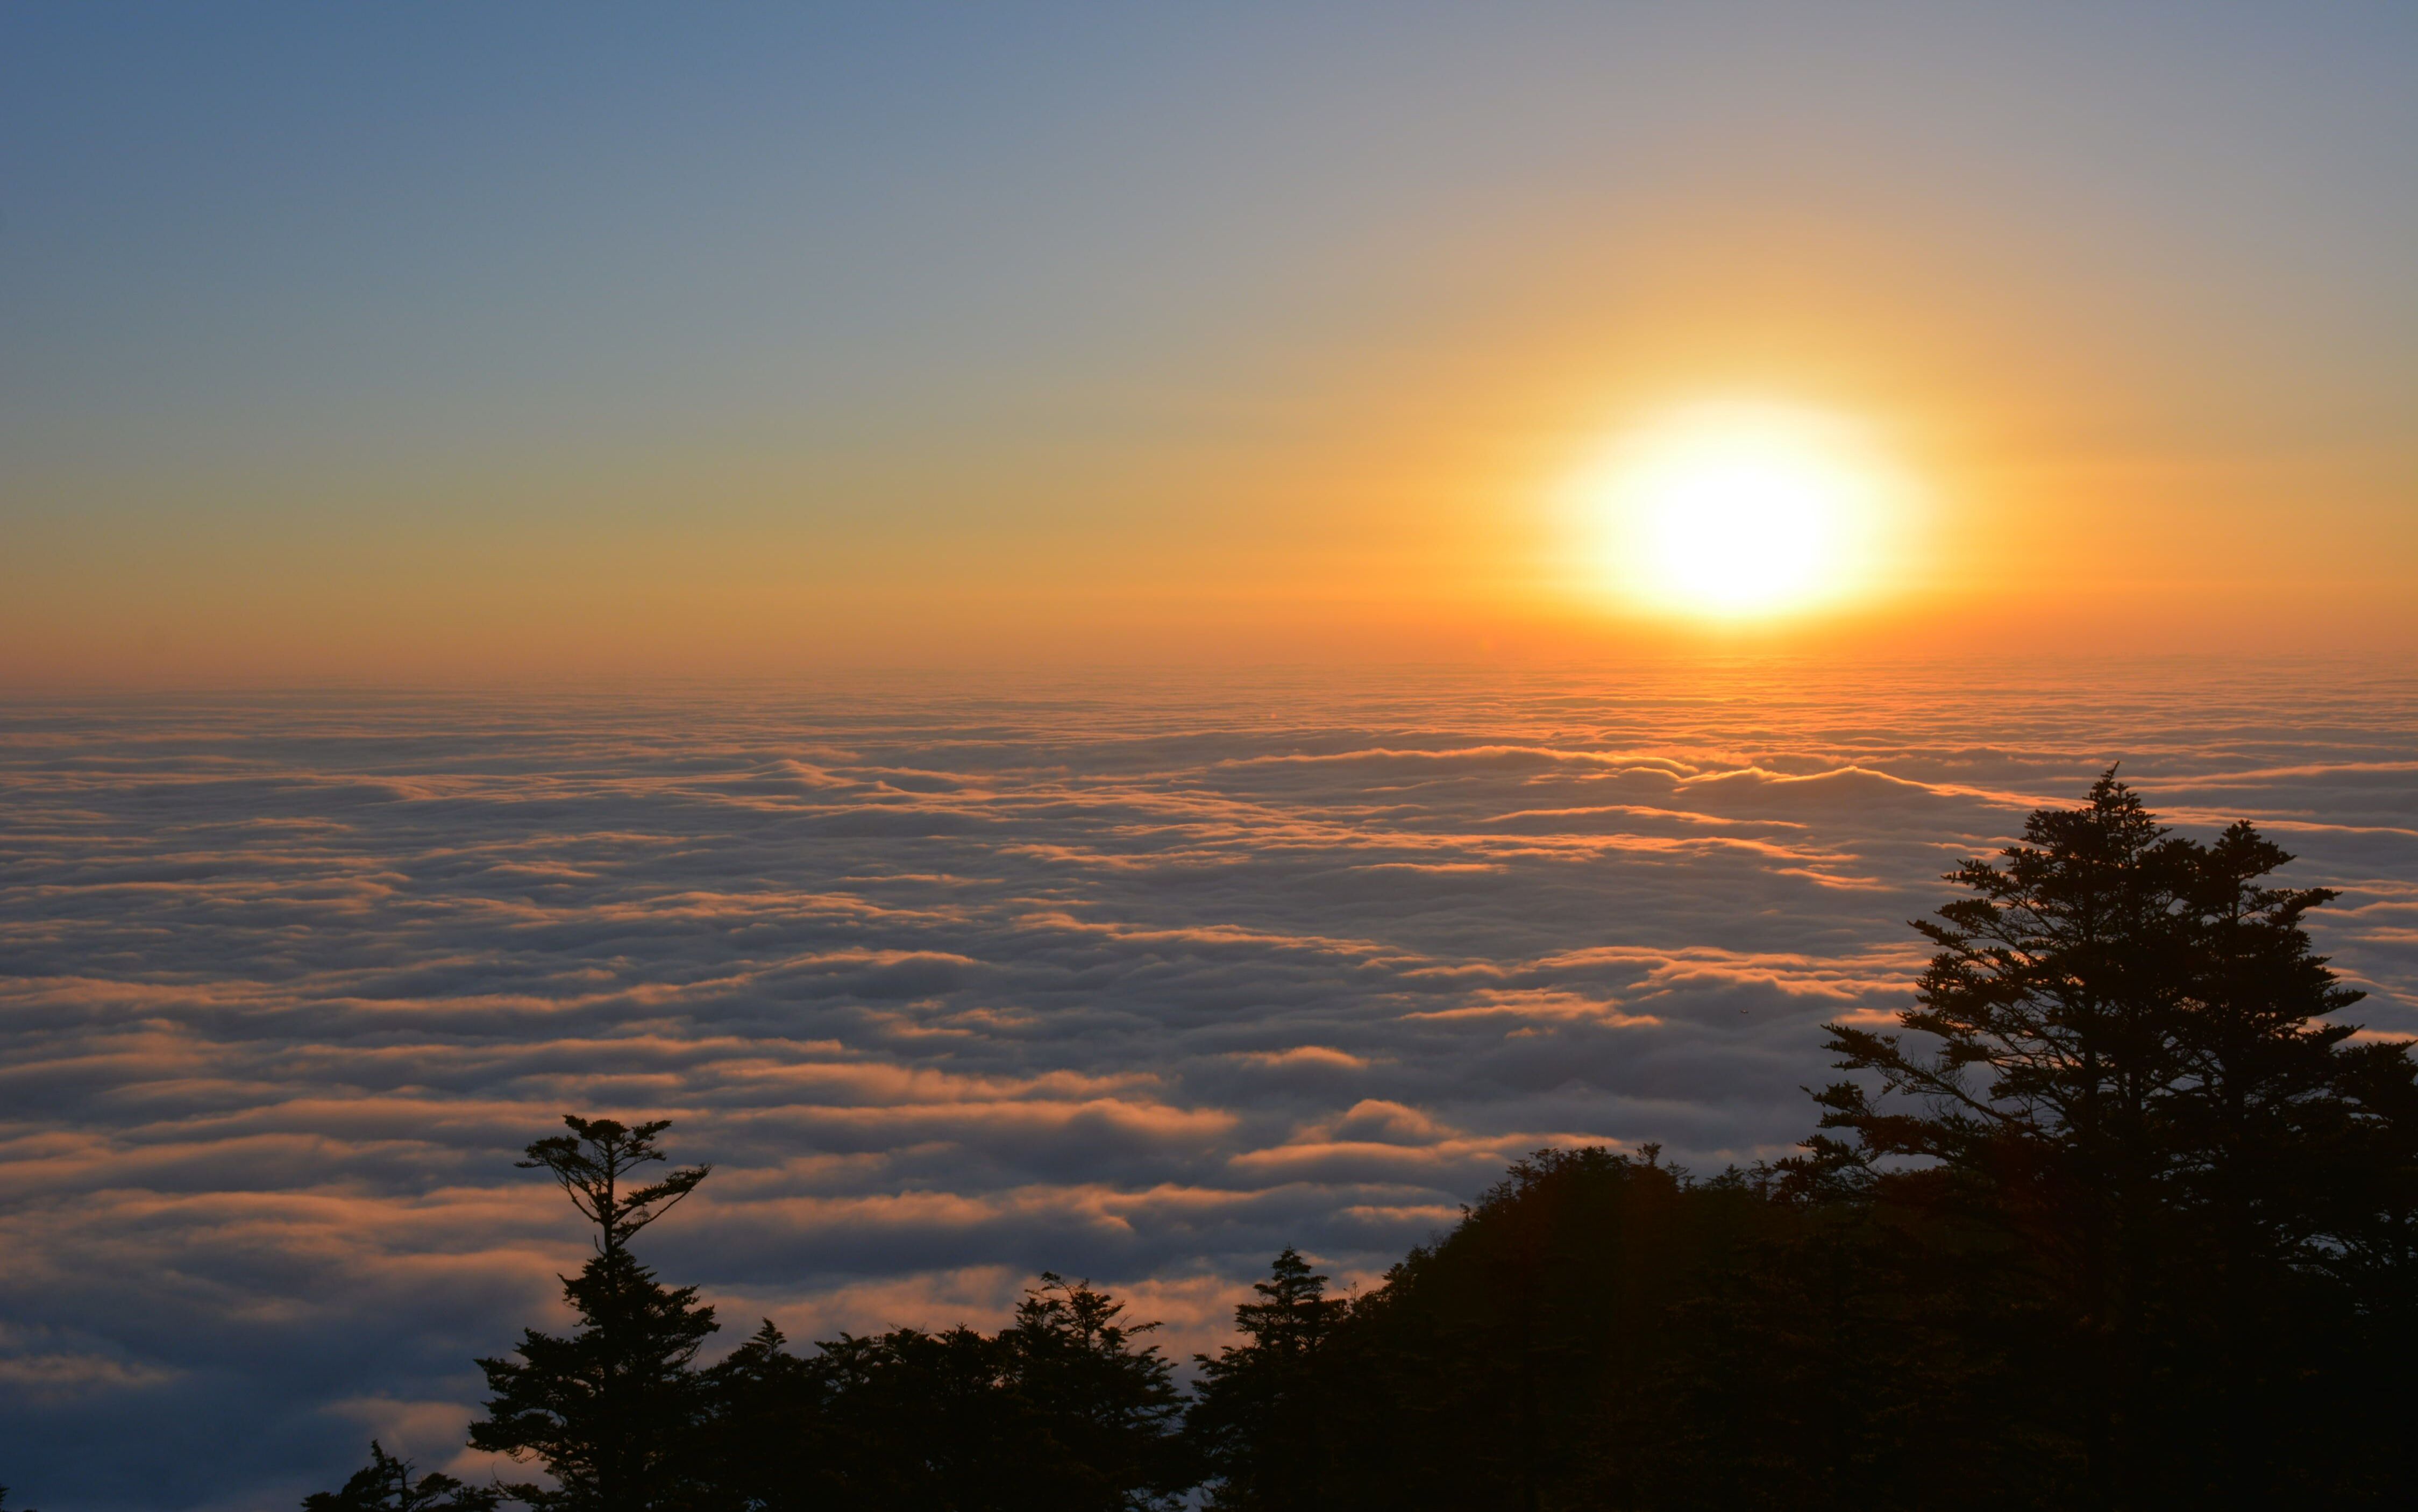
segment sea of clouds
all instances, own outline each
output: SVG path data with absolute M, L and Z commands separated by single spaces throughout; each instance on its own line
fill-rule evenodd
M 2110 761 L 2186 831 L 2249 816 L 2301 856 L 2290 878 L 2343 891 L 2317 926 L 2375 1032 L 2418 1032 L 2418 680 L 2341 667 L 2185 665 L 2052 677 L 1963 669 L 1699 666 L 1638 674 L 1304 676 L 984 689 L 911 684 L 467 696 L 20 697 L 0 703 L 0 1480 L 38 1506 L 275 1508 L 342 1477 L 373 1433 L 433 1464 L 485 1474 L 458 1446 L 482 1384 L 471 1360 L 558 1318 L 555 1276 L 580 1262 L 585 1236 L 560 1197 L 513 1159 L 566 1109 L 674 1118 L 674 1153 L 716 1168 L 703 1191 L 640 1245 L 669 1279 L 700 1284 L 735 1336 L 768 1315 L 802 1340 L 892 1323 L 995 1322 L 1039 1269 L 1089 1277 L 1132 1299 L 1178 1352 L 1215 1344 L 1239 1290 L 1288 1242 L 1362 1285 L 1538 1145 L 1652 1142 L 1699 1170 L 1782 1156 L 1808 1130 L 1825 1020 L 1890 1013 L 1923 955 L 1905 921 L 1943 899 L 1940 871 L 2006 841 L 2032 806 L 2073 803 Z

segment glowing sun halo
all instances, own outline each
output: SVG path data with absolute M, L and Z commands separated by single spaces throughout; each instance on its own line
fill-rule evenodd
M 1582 494 L 1602 537 L 1611 574 L 1625 596 L 1644 607 L 1707 619 L 1737 619 L 1789 614 L 1852 598 L 1871 587 L 1877 573 L 1895 487 L 1889 470 L 1846 423 L 1818 414 L 1773 406 L 1721 405 L 1676 412 L 1628 435 L 1587 477 Z

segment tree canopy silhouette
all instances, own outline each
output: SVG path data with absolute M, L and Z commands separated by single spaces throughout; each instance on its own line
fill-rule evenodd
M 550 1171 L 578 1211 L 599 1229 L 595 1242 L 601 1253 L 615 1250 L 692 1192 L 710 1175 L 711 1167 L 678 1168 L 654 1183 L 623 1189 L 632 1174 L 649 1164 L 665 1162 L 667 1157 L 654 1141 L 671 1123 L 666 1119 L 627 1127 L 610 1119 L 589 1120 L 566 1113 L 564 1123 L 574 1132 L 531 1142 L 519 1168 Z
M 302 1502 L 304 1512 L 493 1512 L 502 1499 L 497 1489 L 470 1487 L 451 1476 L 433 1472 L 414 1477 L 411 1462 L 389 1454 L 375 1438 L 370 1443 L 371 1460 L 337 1491 L 313 1493 Z
M 1327 1476 L 1327 1447 L 1321 1413 L 1312 1405 L 1323 1348 L 1347 1310 L 1347 1303 L 1325 1296 L 1327 1279 L 1289 1245 L 1273 1261 L 1269 1279 L 1253 1284 L 1257 1301 L 1237 1306 L 1234 1323 L 1245 1342 L 1196 1359 L 1201 1377 L 1186 1422 L 1215 1481 L 1209 1504 L 1217 1508 L 1263 1508 L 1315 1504 Z
M 1158 1325 L 1123 1321 L 1124 1304 L 1086 1284 L 1046 1274 L 1018 1306 L 1013 1324 L 992 1336 L 963 1325 L 936 1334 L 911 1329 L 825 1341 L 810 1356 L 793 1356 L 770 1322 L 712 1372 L 715 1408 L 708 1450 L 723 1497 L 733 1506 L 906 1512 L 927 1508 L 1004 1512 L 1126 1512 L 1170 1504 L 1198 1479 L 1179 1424 L 1183 1402 L 1167 1361 L 1140 1339 Z
M 1842 1023 L 1829 1031 L 1840 1068 L 1859 1075 L 1816 1094 L 1824 1112 L 1802 1172 L 1853 1187 L 1936 1177 L 1960 1215 L 1992 1226 L 2021 1261 L 2007 1277 L 2034 1319 L 2058 1330 L 2095 1493 L 2117 1504 L 2143 1505 L 2181 1487 L 2257 1505 L 2327 1474 L 2295 1413 L 2319 1411 L 2348 1382 L 2376 1378 L 2358 1338 L 2408 1337 L 2418 1097 L 2406 1045 L 2363 1041 L 2328 1016 L 2358 1000 L 2314 953 L 2303 920 L 2332 891 L 2269 887 L 2263 879 L 2292 858 L 2243 822 L 2207 844 L 2170 834 L 2110 769 L 2078 810 L 2035 812 L 2020 843 L 1948 874 L 1967 893 L 1915 925 L 1937 947 L 1899 1025 L 1921 1040 Z
M 683 1168 L 650 1184 L 630 1185 L 631 1172 L 666 1158 L 654 1141 L 669 1124 L 665 1120 L 625 1126 L 613 1120 L 565 1116 L 573 1134 L 532 1142 L 521 1167 L 549 1170 L 595 1229 L 595 1253 L 576 1275 L 562 1279 L 563 1292 L 581 1326 L 568 1336 L 527 1329 L 513 1356 L 478 1360 L 492 1394 L 484 1417 L 469 1427 L 471 1446 L 542 1461 L 556 1486 L 514 1485 L 511 1493 L 531 1506 L 566 1512 L 641 1512 L 683 1504 L 700 1477 L 691 1442 L 707 1405 L 695 1365 L 699 1348 L 717 1328 L 712 1308 L 697 1304 L 696 1287 L 666 1288 L 627 1248 L 627 1240 L 694 1190 L 708 1176 L 708 1167 Z
M 413 1469 L 374 1442 L 371 1464 L 306 1512 L 478 1512 L 504 1497 L 567 1512 L 1143 1512 L 1197 1491 L 1225 1512 L 1485 1512 L 1998 1508 L 2399 1505 L 2407 1500 L 2405 1429 L 2418 1397 L 2418 1073 L 2407 1046 L 2334 1021 L 2360 995 L 2335 979 L 2305 926 L 2333 893 L 2271 883 L 2290 857 L 2242 822 L 2204 842 L 2171 833 L 2109 770 L 2079 808 L 2033 813 L 2019 842 L 1947 875 L 1959 893 L 1917 927 L 1935 950 L 1894 1029 L 1844 1021 L 1828 1031 L 1842 1078 L 1814 1094 L 1820 1124 L 1792 1159 L 1701 1179 L 1643 1147 L 1539 1150 L 1364 1292 L 1335 1297 L 1308 1258 L 1287 1246 L 1235 1313 L 1236 1342 L 1202 1357 L 1188 1397 L 1141 1323 L 1105 1291 L 1046 1272 L 1003 1328 L 845 1334 L 796 1353 L 770 1321 L 716 1364 L 697 1365 L 714 1313 L 639 1263 L 628 1243 L 706 1180 L 705 1166 L 644 1180 L 667 1124 L 571 1118 L 521 1163 L 551 1173 L 594 1229 L 594 1254 L 563 1289 L 580 1326 L 567 1336 L 528 1330 L 511 1357 L 481 1360 L 492 1396 L 469 1443 L 542 1463 L 554 1484 L 475 1489 Z

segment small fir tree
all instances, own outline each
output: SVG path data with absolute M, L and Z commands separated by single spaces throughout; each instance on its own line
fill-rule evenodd
M 493 1396 L 469 1433 L 472 1447 L 541 1461 L 558 1483 L 553 1489 L 514 1485 L 512 1493 L 538 1507 L 564 1512 L 643 1512 L 681 1504 L 700 1473 L 689 1442 L 707 1403 L 694 1358 L 716 1326 L 712 1307 L 697 1305 L 696 1287 L 667 1288 L 626 1248 L 629 1240 L 699 1185 L 710 1168 L 685 1168 L 647 1184 L 633 1181 L 635 1170 L 666 1158 L 654 1141 L 669 1124 L 664 1120 L 632 1125 L 566 1115 L 572 1133 L 531 1143 L 522 1168 L 549 1170 L 596 1229 L 594 1257 L 562 1287 L 581 1327 L 568 1337 L 527 1330 L 513 1357 L 479 1360 Z
M 494 1512 L 501 1497 L 497 1489 L 470 1487 L 451 1476 L 433 1472 L 415 1477 L 411 1462 L 388 1453 L 376 1440 L 370 1442 L 371 1461 L 350 1477 L 340 1490 L 313 1493 L 302 1502 L 303 1512 Z
M 1237 1306 L 1234 1322 L 1245 1342 L 1196 1359 L 1201 1375 L 1186 1426 L 1215 1482 L 1210 1505 L 1263 1512 L 1321 1506 L 1325 1455 L 1318 1389 L 1321 1349 L 1347 1311 L 1347 1303 L 1325 1296 L 1326 1276 L 1321 1275 L 1290 1245 L 1274 1260 L 1269 1279 L 1253 1284 L 1258 1300 Z
M 1173 1382 L 1171 1367 L 1155 1346 L 1138 1342 L 1160 1324 L 1122 1322 L 1125 1305 L 1084 1283 L 1044 1272 L 1039 1287 L 1025 1293 L 1012 1325 L 999 1336 L 1016 1390 L 1034 1409 L 1058 1455 L 1059 1507 L 1115 1512 L 1170 1504 L 1194 1482 L 1186 1446 L 1179 1432 L 1183 1397 Z

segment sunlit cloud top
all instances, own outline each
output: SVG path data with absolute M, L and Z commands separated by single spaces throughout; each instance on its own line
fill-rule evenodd
M 0 726 L 0 1064 L 9 1077 L 0 1272 L 0 1442 L 11 1485 L 38 1507 L 289 1507 L 358 1464 L 365 1438 L 447 1466 L 484 1390 L 470 1365 L 540 1323 L 586 1242 L 566 1205 L 512 1160 L 570 1107 L 675 1118 L 675 1151 L 716 1176 L 640 1253 L 720 1308 L 725 1349 L 769 1315 L 799 1340 L 904 1323 L 996 1322 L 1035 1270 L 1088 1275 L 1167 1323 L 1170 1353 L 1212 1348 L 1278 1246 L 1296 1244 L 1339 1279 L 1366 1283 L 1540 1145 L 1651 1139 L 1699 1171 L 1787 1154 L 1813 1121 L 1800 1089 L 1829 1077 L 1820 1025 L 1903 1007 L 1927 948 L 1903 923 L 1943 901 L 1942 869 L 2003 843 L 2036 803 L 2067 802 L 2116 756 L 2162 814 L 2197 836 L 2248 815 L 2298 852 L 2292 883 L 2344 891 L 2312 924 L 2376 1032 L 2418 1032 L 2418 711 L 2409 673 L 2146 674 L 2091 684 L 1908 673 L 1861 678 L 1815 663 L 1729 676 L 1338 675 L 1119 698 L 689 695 L 72 699 L 20 704 Z

